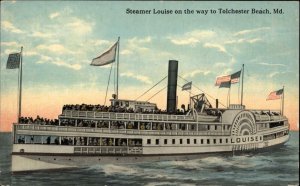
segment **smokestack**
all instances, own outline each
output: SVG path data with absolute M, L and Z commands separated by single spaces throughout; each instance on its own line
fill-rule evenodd
M 168 81 L 167 98 L 167 112 L 170 113 L 175 113 L 177 109 L 176 107 L 177 105 L 176 99 L 177 97 L 177 84 L 178 66 L 178 61 L 174 60 L 169 60 L 168 73 Z
M 217 98 L 216 101 L 216 108 L 218 108 L 218 103 L 219 103 Z

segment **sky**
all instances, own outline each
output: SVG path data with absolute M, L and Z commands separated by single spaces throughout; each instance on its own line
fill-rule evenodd
M 192 95 L 205 93 L 213 106 L 217 97 L 223 105 L 227 104 L 228 89 L 224 88 L 220 89 L 214 85 L 217 76 L 232 74 L 240 70 L 245 64 L 244 79 L 244 103 L 247 109 L 280 109 L 280 100 L 266 101 L 268 94 L 283 87 L 285 88 L 284 113 L 289 119 L 291 129 L 298 130 L 299 124 L 299 2 L 178 2 L 149 1 L 145 2 L 55 1 L 1 1 L 1 102 L 0 131 L 10 131 L 12 123 L 17 121 L 18 105 L 18 69 L 6 69 L 7 58 L 10 53 L 19 52 L 23 46 L 22 116 L 57 118 L 64 104 L 104 104 L 107 84 L 111 65 L 100 67 L 90 66 L 91 61 L 112 46 L 120 36 L 119 67 L 119 99 L 135 99 L 167 75 L 168 60 L 178 60 L 180 77 L 193 82 Z M 159 108 L 166 109 L 166 88 L 148 101 L 157 103 Z M 240 103 L 240 92 L 241 84 L 234 84 L 230 91 L 231 103 Z M 165 80 L 145 95 L 138 100 L 147 100 L 167 85 Z M 178 105 L 187 104 L 189 92 L 178 90 Z M 219 9 L 249 10 L 249 14 L 220 14 Z M 115 88 L 116 71 L 113 69 L 108 94 L 109 99 L 114 92 Z M 126 13 L 128 9 L 137 11 L 142 10 L 150 10 L 151 14 L 130 14 Z M 269 9 L 270 14 L 251 14 L 252 9 L 259 10 Z M 197 14 L 195 10 L 208 10 L 208 14 Z M 283 14 L 274 14 L 273 9 L 282 9 Z M 172 14 L 157 14 L 166 10 L 173 10 Z M 186 82 L 179 77 L 177 85 L 181 86 Z M 194 13 L 186 14 L 185 9 L 194 10 Z M 216 9 L 216 14 L 210 11 Z

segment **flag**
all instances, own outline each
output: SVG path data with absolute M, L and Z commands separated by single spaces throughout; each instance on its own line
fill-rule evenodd
M 231 82 L 229 81 L 225 82 L 222 82 L 219 87 L 220 88 L 230 88 L 231 86 Z
M 281 90 L 274 91 L 269 94 L 267 98 L 267 100 L 271 100 L 280 99 L 282 94 L 283 94 L 283 89 L 279 89 Z
M 231 84 L 238 83 L 239 81 L 240 76 L 241 72 L 241 70 L 235 73 L 231 74 Z
M 225 76 L 217 77 L 217 79 L 215 85 L 216 86 L 220 86 L 222 82 L 229 82 L 231 80 L 231 76 L 229 75 Z
M 118 42 L 116 42 L 111 48 L 99 56 L 93 59 L 91 65 L 96 66 L 101 66 L 109 64 L 114 62 L 116 57 L 116 51 L 118 44 Z
M 239 82 L 240 74 L 241 74 L 241 70 L 239 71 L 234 73 L 230 75 L 218 77 L 217 78 L 215 85 L 215 86 L 219 86 L 219 88 L 228 88 L 232 85 L 229 84 L 233 84 Z
M 185 90 L 191 90 L 192 84 L 192 82 L 190 82 L 186 83 L 186 84 L 182 86 L 182 91 Z
M 8 57 L 6 69 L 14 69 L 19 68 L 20 64 L 20 55 L 21 57 L 20 53 L 12 53 L 14 54 L 9 54 L 9 57 Z

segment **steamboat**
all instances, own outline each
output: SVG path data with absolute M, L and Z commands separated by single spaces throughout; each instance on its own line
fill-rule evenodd
M 22 118 L 13 127 L 12 172 L 82 167 L 94 165 L 111 163 L 115 164 L 175 160 L 189 160 L 213 154 L 247 152 L 265 150 L 284 144 L 289 138 L 289 125 L 288 120 L 280 111 L 247 109 L 243 104 L 232 104 L 225 108 L 219 108 L 217 98 L 214 108 L 204 93 L 196 95 L 190 97 L 190 104 L 186 110 L 183 106 L 181 110 L 177 108 L 177 91 L 178 61 L 170 60 L 168 70 L 167 103 L 166 111 L 159 110 L 156 104 L 146 101 L 120 99 L 113 96 L 109 106 L 101 105 L 64 105 L 62 111 L 57 120 Z

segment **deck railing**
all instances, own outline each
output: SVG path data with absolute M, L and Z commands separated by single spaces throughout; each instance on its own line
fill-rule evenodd
M 59 126 L 43 125 L 31 124 L 17 124 L 15 125 L 17 132 L 17 133 L 21 133 L 19 131 L 39 131 L 60 132 L 71 132 L 92 133 L 96 133 L 117 134 L 123 134 L 144 135 L 180 135 L 184 136 L 209 135 L 230 135 L 230 131 L 224 130 L 226 131 L 207 131 L 185 130 L 148 130 L 126 129 L 119 129 L 97 128 L 81 127 Z M 74 133 L 71 134 L 74 135 Z
M 74 147 L 74 153 L 77 154 L 142 154 L 143 152 L 143 148 L 141 147 L 119 146 L 104 146 L 88 147 L 84 147 L 80 146 L 82 147 Z
M 193 121 L 195 120 L 193 116 L 189 115 L 177 115 L 157 114 L 151 114 L 131 113 L 121 113 L 105 112 L 85 111 L 78 111 L 64 110 L 60 116 L 61 117 L 89 118 L 89 119 L 93 118 L 98 119 L 96 118 L 103 119 L 114 119 L 135 120 L 145 120 L 164 121 Z

